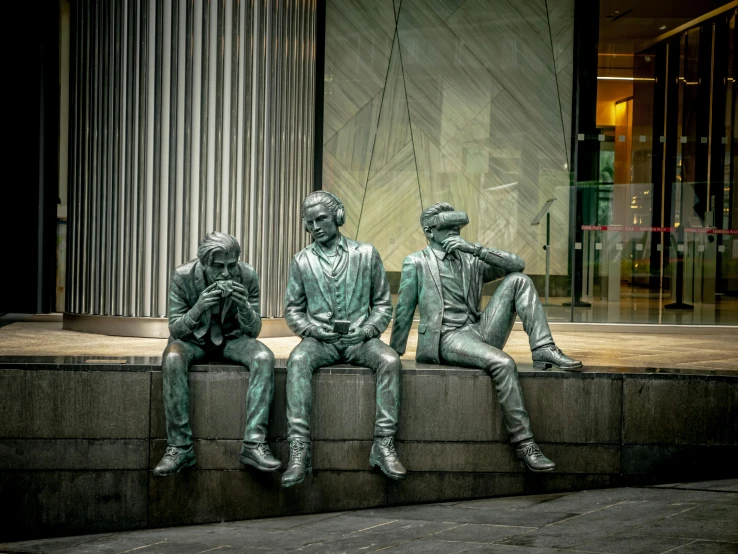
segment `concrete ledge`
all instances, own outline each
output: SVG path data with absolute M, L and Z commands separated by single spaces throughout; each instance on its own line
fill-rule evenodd
M 480 498 L 499 495 L 536 493 L 736 475 L 736 469 L 727 462 L 738 456 L 738 376 L 729 372 L 594 368 L 584 373 L 544 372 L 521 366 L 520 379 L 535 435 L 544 452 L 557 462 L 557 471 L 545 475 L 524 472 L 509 446 L 490 378 L 483 371 L 442 366 L 425 366 L 404 362 L 402 407 L 397 448 L 410 473 L 407 480 L 395 483 L 368 468 L 374 420 L 374 375 L 368 369 L 342 365 L 322 369 L 314 375 L 313 474 L 297 489 L 280 489 L 280 473 L 264 474 L 242 467 L 238 462 L 244 423 L 249 374 L 242 366 L 215 363 L 194 366 L 190 374 L 191 406 L 197 468 L 163 480 L 149 473 L 166 448 L 159 358 L 132 358 L 88 365 L 83 358 L 0 358 L 0 519 L 3 523 L 0 540 L 5 540 L 374 507 L 394 504 Z M 270 437 L 275 456 L 287 462 L 284 359 L 278 361 Z

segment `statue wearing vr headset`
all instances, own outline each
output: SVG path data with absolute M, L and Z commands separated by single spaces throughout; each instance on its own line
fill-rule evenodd
M 528 335 L 535 369 L 547 369 L 553 366 L 567 370 L 579 370 L 583 364 L 566 356 L 555 345 L 541 304 L 531 279 L 522 273 L 525 263 L 515 254 L 466 242 L 458 233 L 468 222 L 467 213 L 454 211 L 449 203 L 438 203 L 422 212 L 420 222 L 429 244 L 425 250 L 408 255 L 403 264 L 400 288 L 391 337 L 391 346 L 400 356 L 404 353 L 416 306 L 420 308 L 416 361 L 423 363 L 438 364 L 444 362 L 456 365 L 483 369 L 491 375 L 503 410 L 505 426 L 518 457 L 530 471 L 552 471 L 556 465 L 542 453 L 533 439 L 514 360 L 502 351 L 518 314 Z M 480 311 L 484 283 L 503 278 L 484 311 Z
M 289 487 L 303 482 L 306 473 L 311 471 L 311 451 L 310 418 L 312 406 L 311 374 L 318 368 L 341 362 L 353 363 L 371 368 L 376 374 L 376 404 L 374 438 L 369 460 L 371 466 L 377 466 L 391 479 L 402 479 L 406 472 L 398 457 L 394 443 L 400 404 L 401 362 L 395 351 L 378 339 L 390 322 L 392 309 L 389 284 L 379 254 L 372 245 L 354 241 L 340 234 L 339 228 L 345 221 L 345 209 L 340 199 L 327 191 L 319 191 L 306 196 L 302 206 L 303 227 L 313 236 L 314 242 L 296 254 L 291 262 L 285 300 L 285 318 L 288 325 L 302 340 L 291 353 L 287 365 L 287 418 L 290 455 L 287 469 L 282 477 L 282 486 Z

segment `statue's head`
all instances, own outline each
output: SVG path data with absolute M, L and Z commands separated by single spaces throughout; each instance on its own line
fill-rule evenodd
M 422 212 L 420 219 L 421 226 L 426 237 L 431 243 L 438 244 L 450 236 L 458 236 L 461 230 L 469 221 L 466 213 L 454 211 L 453 207 L 448 203 L 442 202 L 435 204 Z
M 230 235 L 218 232 L 211 232 L 199 243 L 197 254 L 199 259 L 210 281 L 212 282 L 224 280 L 231 280 L 236 276 L 238 271 L 237 266 L 238 259 L 241 253 L 241 248 L 236 238 Z
M 316 191 L 306 197 L 302 205 L 302 221 L 304 229 L 310 233 L 316 242 L 323 244 L 331 242 L 339 233 L 338 228 L 344 224 L 346 218 L 344 206 L 340 199 L 335 195 L 326 191 Z

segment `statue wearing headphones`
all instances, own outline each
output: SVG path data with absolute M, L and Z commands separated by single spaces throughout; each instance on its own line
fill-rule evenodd
M 373 444 L 369 460 L 371 466 L 376 466 L 391 479 L 402 479 L 406 472 L 398 457 L 394 444 L 401 396 L 401 362 L 395 351 L 378 338 L 389 324 L 392 314 L 390 288 L 381 259 L 372 245 L 354 241 L 342 235 L 339 230 L 346 220 L 344 205 L 338 197 L 326 191 L 318 191 L 307 196 L 302 205 L 302 224 L 314 239 L 313 243 L 295 255 L 291 263 L 285 299 L 285 319 L 290 327 L 303 341 L 292 351 L 287 364 L 287 418 L 290 455 L 287 469 L 282 477 L 282 486 L 287 487 L 299 484 L 311 470 L 311 449 L 310 416 L 312 408 L 311 374 L 318 368 L 341 362 L 347 362 L 371 368 L 376 375 L 376 413 Z

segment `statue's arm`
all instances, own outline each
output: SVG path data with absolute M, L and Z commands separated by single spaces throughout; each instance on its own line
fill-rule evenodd
M 378 252 L 372 247 L 371 296 L 372 302 L 370 315 L 364 325 L 372 325 L 380 336 L 385 331 L 388 326 L 392 316 L 392 308 L 390 288 L 384 267 Z
M 169 293 L 168 323 L 171 336 L 175 339 L 185 339 L 191 335 L 197 326 L 199 317 L 194 319 L 190 312 L 192 307 L 188 301 L 183 285 L 179 282 L 181 277 L 175 273 L 171 279 Z
M 497 279 L 511 273 L 522 272 L 525 268 L 525 263 L 522 258 L 513 253 L 490 247 L 486 247 L 476 244 L 474 255 L 485 264 L 484 269 L 484 278 L 485 282 Z
M 260 290 L 258 278 L 255 272 L 251 276 L 247 287 L 248 297 L 248 307 L 239 307 L 238 312 L 238 319 L 241 330 L 245 335 L 255 338 L 259 335 L 262 324 L 260 313 Z
M 418 280 L 417 271 L 414 259 L 408 256 L 403 263 L 398 301 L 395 313 L 390 343 L 390 346 L 400 355 L 404 354 L 415 311 L 418 301 Z
M 294 257 L 289 267 L 289 274 L 285 297 L 285 320 L 292 331 L 299 336 L 305 336 L 305 331 L 312 326 L 307 316 L 307 297 L 298 262 Z

